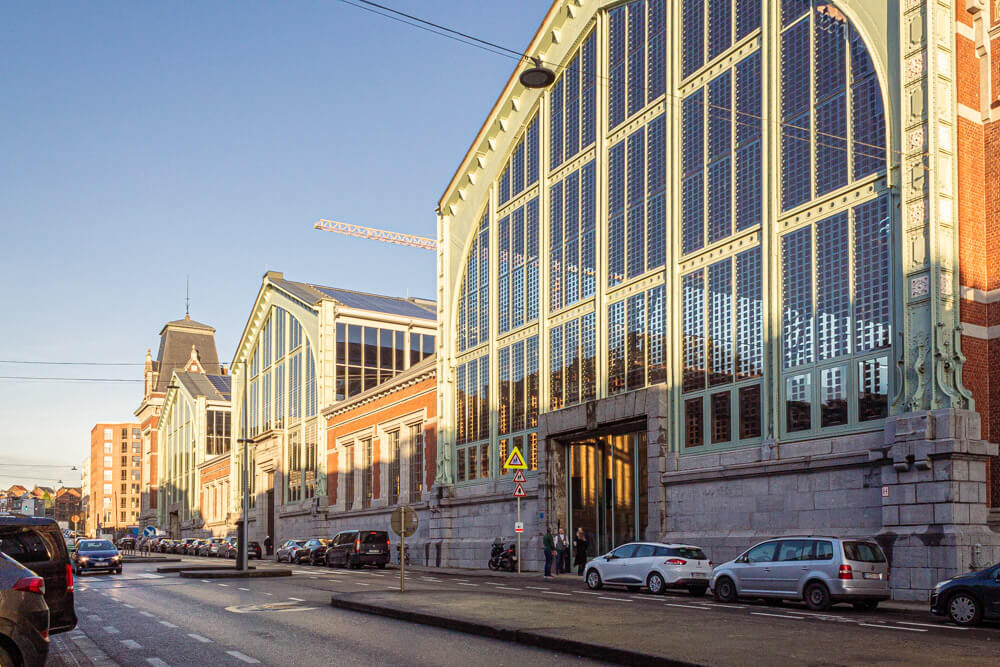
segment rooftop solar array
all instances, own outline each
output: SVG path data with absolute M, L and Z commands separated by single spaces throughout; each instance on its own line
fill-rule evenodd
M 404 299 L 356 292 L 317 285 L 313 285 L 314 288 L 338 301 L 348 307 L 408 317 L 414 317 L 426 319 L 436 319 L 436 312 L 433 306 L 423 306 L 413 301 Z

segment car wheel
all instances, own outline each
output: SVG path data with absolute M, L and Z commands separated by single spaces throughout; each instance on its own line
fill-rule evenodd
M 731 603 L 736 601 L 738 597 L 736 586 L 730 578 L 726 577 L 721 577 L 716 583 L 714 589 L 714 595 L 717 600 L 721 602 Z
M 978 624 L 982 617 L 982 610 L 980 605 L 976 599 L 968 593 L 961 592 L 950 598 L 947 606 L 949 618 L 955 623 L 960 626 L 970 626 Z
M 805 600 L 809 608 L 814 611 L 825 611 L 829 609 L 831 605 L 831 601 L 829 592 L 825 585 L 819 582 L 815 582 L 808 585 L 805 590 Z
M 657 572 L 653 572 L 648 576 L 646 585 L 650 593 L 657 595 L 665 593 L 665 583 L 663 577 Z
M 118 568 L 115 572 L 115 574 L 120 575 L 122 574 L 123 570 L 122 568 Z
M 347 568 L 353 570 L 353 569 L 357 569 L 357 566 L 353 558 L 349 556 L 346 561 L 346 564 Z
M 597 570 L 592 568 L 586 573 L 586 582 L 588 587 L 592 590 L 599 590 L 604 586 L 600 575 Z
M 0 667 L 15 667 L 21 663 L 20 659 L 15 660 L 15 657 L 10 654 L 4 646 L 0 645 Z
M 707 586 L 696 586 L 689 588 L 690 595 L 694 597 L 702 597 L 706 594 L 707 590 Z
M 853 607 L 857 610 L 862 611 L 869 611 L 877 609 L 879 602 L 878 600 L 867 600 L 853 603 Z

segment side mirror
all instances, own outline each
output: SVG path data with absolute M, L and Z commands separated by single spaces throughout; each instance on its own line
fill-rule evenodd
M 610 561 L 616 558 L 614 555 L 609 553 L 605 556 L 605 560 Z

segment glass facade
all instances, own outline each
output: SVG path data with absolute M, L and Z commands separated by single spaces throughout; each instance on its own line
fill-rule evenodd
M 459 312 L 454 324 L 454 430 L 457 446 L 452 478 L 466 484 L 502 474 L 498 464 L 514 445 L 537 461 L 537 415 L 664 382 L 671 393 L 680 451 L 756 445 L 766 433 L 795 438 L 877 428 L 888 413 L 891 373 L 894 208 L 885 178 L 888 164 L 882 90 L 871 55 L 849 17 L 831 0 L 633 0 L 607 8 L 573 41 L 552 85 L 526 111 L 527 123 L 499 141 L 507 153 L 486 200 L 472 203 L 479 211 L 457 274 Z M 548 167 L 541 179 L 526 175 L 538 154 Z M 778 117 L 763 122 L 768 109 L 778 109 Z M 671 23 L 677 7 L 681 24 Z

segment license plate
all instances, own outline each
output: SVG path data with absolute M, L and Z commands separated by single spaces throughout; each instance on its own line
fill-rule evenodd
M 876 573 L 866 572 L 862 574 L 864 579 L 871 579 L 878 580 L 882 579 L 881 573 Z
M 707 578 L 707 574 L 706 573 L 698 572 L 692 572 L 691 575 L 695 578 Z
M 370 554 L 377 554 L 381 552 L 379 549 L 369 549 L 368 552 Z

